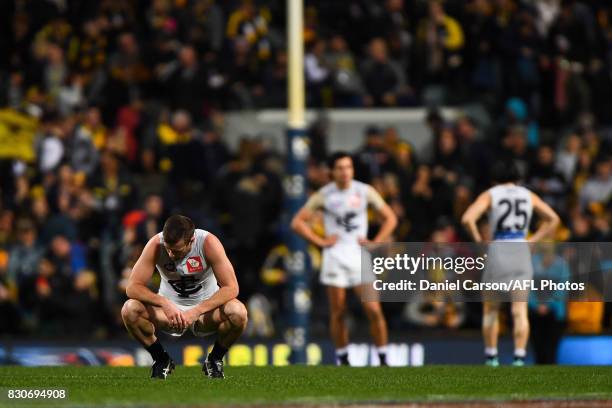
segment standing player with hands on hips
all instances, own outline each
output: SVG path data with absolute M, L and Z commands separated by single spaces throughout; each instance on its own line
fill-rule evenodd
M 533 270 L 528 242 L 537 242 L 553 233 L 559 223 L 559 218 L 555 211 L 536 194 L 517 184 L 520 177 L 514 162 L 499 162 L 493 167 L 492 175 L 495 186 L 482 193 L 466 211 L 461 221 L 475 242 L 484 242 L 476 224 L 480 217 L 488 212 L 491 235 L 494 243 L 489 246 L 489 254 L 482 280 L 488 282 L 503 282 L 511 280 L 530 280 L 533 276 Z M 483 301 L 483 311 L 482 330 L 485 346 L 485 363 L 490 366 L 499 366 L 497 347 L 499 328 L 498 316 L 501 303 L 493 301 Z M 528 308 L 526 298 L 519 301 L 512 301 L 511 310 L 513 322 L 514 352 L 514 366 L 523 366 L 529 334 Z M 528 239 L 529 226 L 534 210 L 542 221 L 538 229 Z
M 189 328 L 196 337 L 217 333 L 217 339 L 203 366 L 203 372 L 210 378 L 224 378 L 223 358 L 229 348 L 240 336 L 247 324 L 247 312 L 245 306 L 236 299 L 239 289 L 234 269 L 217 237 L 205 230 L 197 229 L 189 218 L 181 215 L 173 215 L 166 220 L 162 231 L 149 240 L 132 270 L 126 291 L 129 298 L 122 307 L 121 316 L 128 331 L 150 353 L 154 361 L 151 378 L 165 379 L 175 368 L 174 362 L 165 350 L 156 335 L 156 331 L 161 330 L 171 335 L 181 337 Z M 155 267 L 161 274 L 161 283 L 158 293 L 154 293 L 147 286 L 151 279 Z
M 368 226 L 367 211 L 368 205 L 372 205 L 383 218 L 382 226 L 372 242 L 383 242 L 390 236 L 397 224 L 397 218 L 391 209 L 373 187 L 353 179 L 354 175 L 353 161 L 349 153 L 339 152 L 332 155 L 328 161 L 333 181 L 314 193 L 303 207 L 294 217 L 291 224 L 292 229 L 307 240 L 323 249 L 322 269 L 320 275 L 320 282 L 326 286 L 330 308 L 330 331 L 336 350 L 337 362 L 342 365 L 349 365 L 347 346 L 349 342 L 347 325 L 345 321 L 346 307 L 346 288 L 352 288 L 357 295 L 361 296 L 364 289 L 361 277 L 361 245 L 369 243 L 367 239 Z M 364 310 L 370 323 L 370 331 L 377 349 L 381 365 L 386 365 L 386 347 L 388 340 L 387 326 L 379 301 L 363 302 Z M 315 210 L 323 209 L 326 237 L 321 237 L 314 232 L 309 224 Z

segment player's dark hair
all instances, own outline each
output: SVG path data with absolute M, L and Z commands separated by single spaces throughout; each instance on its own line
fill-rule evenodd
M 327 165 L 330 169 L 334 168 L 337 161 L 344 158 L 348 158 L 347 157 L 352 159 L 352 157 L 349 153 L 342 151 L 332 153 L 328 158 L 327 161 Z
M 511 160 L 501 160 L 496 162 L 493 166 L 491 173 L 491 179 L 494 184 L 498 184 L 512 182 L 518 182 L 521 178 L 519 170 L 515 162 Z
M 177 243 L 182 240 L 186 243 L 190 240 L 194 233 L 195 229 L 195 225 L 191 219 L 182 215 L 171 215 L 166 221 L 163 228 L 163 238 L 166 243 L 172 245 Z

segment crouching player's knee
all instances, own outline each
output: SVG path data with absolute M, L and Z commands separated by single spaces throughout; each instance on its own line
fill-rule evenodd
M 236 299 L 231 300 L 231 301 L 224 305 L 223 311 L 231 325 L 236 328 L 244 329 L 246 327 L 248 320 L 248 315 L 247 310 L 244 304 Z
M 138 320 L 145 312 L 145 308 L 143 304 L 139 301 L 134 299 L 128 299 L 124 304 L 121 310 L 121 316 L 125 324 L 135 324 Z

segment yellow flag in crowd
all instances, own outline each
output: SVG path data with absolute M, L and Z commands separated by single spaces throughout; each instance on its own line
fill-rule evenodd
M 35 159 L 34 139 L 38 125 L 38 120 L 28 115 L 12 109 L 0 109 L 0 159 L 19 159 L 29 162 Z

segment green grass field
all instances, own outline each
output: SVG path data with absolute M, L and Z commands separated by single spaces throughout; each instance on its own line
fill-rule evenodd
M 149 379 L 147 368 L 79 367 L 29 368 L 0 366 L 0 407 L 40 406 L 85 407 L 118 406 L 158 407 L 171 406 L 199 407 L 209 405 L 298 404 L 353 403 L 471 401 L 494 401 L 548 399 L 555 400 L 612 400 L 612 367 L 504 367 L 492 368 L 481 366 L 428 366 L 417 368 L 356 368 L 334 367 L 256 367 L 226 368 L 226 380 L 212 380 L 204 377 L 198 367 L 180 367 L 165 381 Z M 16 388 L 62 388 L 68 390 L 68 399 L 60 402 L 35 402 L 30 400 L 19 403 L 7 400 L 7 390 Z

